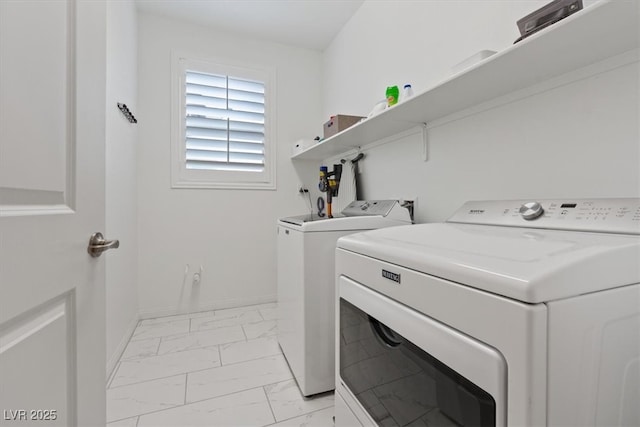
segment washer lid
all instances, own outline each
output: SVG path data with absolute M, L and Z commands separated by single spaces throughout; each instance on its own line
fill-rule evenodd
M 330 219 L 326 218 L 318 219 L 317 217 L 313 220 L 302 220 L 301 217 L 292 217 L 280 219 L 277 223 L 281 226 L 303 232 L 347 231 L 371 230 L 383 227 L 388 227 L 398 225 L 407 225 L 409 221 L 402 221 L 392 218 L 379 215 L 365 216 L 344 216 L 340 215 Z
M 447 223 L 436 223 L 376 230 L 343 237 L 337 243 L 337 247 L 462 284 L 529 303 L 538 303 L 640 282 L 640 236 L 506 227 L 482 225 Z
M 301 226 L 308 222 L 319 221 L 325 221 L 329 219 L 325 216 L 321 217 L 317 214 L 307 214 L 289 217 L 281 218 L 280 221 L 286 223 L 294 225 Z M 334 217 L 338 218 L 344 216 L 339 214 Z
M 339 214 L 333 218 L 319 217 L 315 214 L 281 218 L 278 223 L 282 226 L 295 230 L 305 232 L 340 231 L 351 231 L 368 230 L 397 225 L 403 225 L 411 223 L 411 218 L 408 210 L 400 205 L 397 200 L 371 200 L 369 201 L 353 201 Z

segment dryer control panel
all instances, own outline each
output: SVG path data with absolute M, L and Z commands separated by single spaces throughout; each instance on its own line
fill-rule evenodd
M 542 200 L 488 201 L 471 201 L 466 203 L 447 220 L 447 222 L 536 228 L 597 232 L 631 234 L 640 234 L 640 198 L 612 198 L 610 199 L 564 199 Z

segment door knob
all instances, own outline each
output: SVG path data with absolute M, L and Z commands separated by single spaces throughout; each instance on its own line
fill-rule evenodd
M 96 232 L 91 236 L 88 247 L 88 253 L 93 257 L 98 257 L 105 251 L 110 249 L 114 249 L 119 247 L 119 240 L 106 240 L 101 232 Z

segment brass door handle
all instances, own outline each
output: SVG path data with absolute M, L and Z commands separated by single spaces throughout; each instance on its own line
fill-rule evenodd
M 105 251 L 111 249 L 115 249 L 119 247 L 119 240 L 106 240 L 101 232 L 96 232 L 91 236 L 88 247 L 88 253 L 93 257 L 98 257 Z

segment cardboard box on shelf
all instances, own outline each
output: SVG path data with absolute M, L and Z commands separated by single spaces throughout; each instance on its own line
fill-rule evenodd
M 325 122 L 323 127 L 324 131 L 323 133 L 324 139 L 326 139 L 352 126 L 357 123 L 364 118 L 360 116 L 340 115 L 336 115 L 331 117 L 329 121 Z

